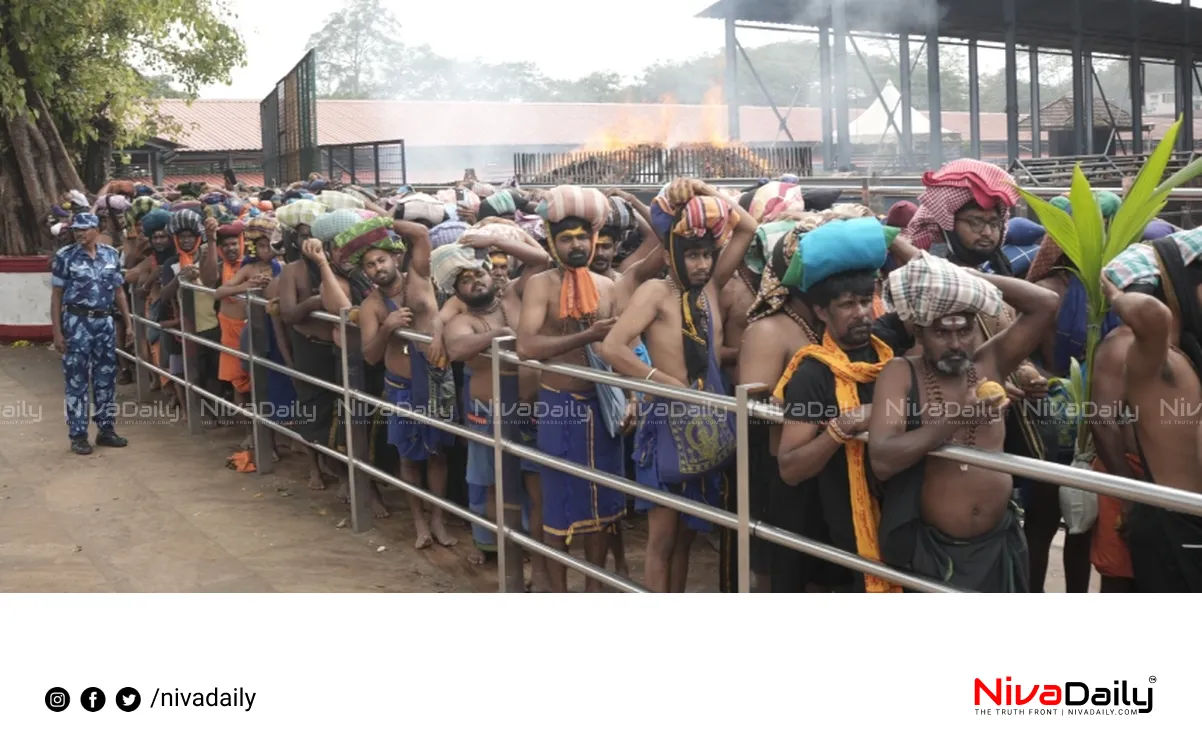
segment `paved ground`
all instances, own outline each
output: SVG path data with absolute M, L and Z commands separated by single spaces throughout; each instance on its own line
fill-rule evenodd
M 495 566 L 473 567 L 466 559 L 470 533 L 464 523 L 452 528 L 461 545 L 414 551 L 412 522 L 399 491 L 384 492 L 394 515 L 362 535 L 340 526 L 349 515 L 333 491 L 308 491 L 303 457 L 287 452 L 273 475 L 239 474 L 222 466 L 242 437 L 230 429 L 191 436 L 182 423 L 173 423 L 159 404 L 119 423 L 119 432 L 131 441 L 125 450 L 98 449 L 88 458 L 70 454 L 63 417 L 61 359 L 51 348 L 0 348 L 0 574 L 0 591 L 35 592 L 137 591 L 142 592 L 464 592 L 497 590 Z M 717 589 L 717 554 L 699 539 L 689 590 L 712 591 Z M 625 537 L 634 579 L 641 578 L 645 529 L 638 521 Z M 1047 586 L 1053 592 L 1063 588 L 1058 538 Z M 133 406 L 133 387 L 121 387 L 118 400 Z M 570 571 L 570 587 L 580 591 L 583 581 Z

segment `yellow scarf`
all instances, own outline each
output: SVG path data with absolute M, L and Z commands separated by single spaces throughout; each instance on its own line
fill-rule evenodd
M 852 362 L 827 331 L 824 335 L 822 345 L 807 344 L 795 354 L 775 390 L 774 396 L 783 400 L 785 388 L 800 363 L 811 356 L 825 365 L 834 373 L 837 404 L 843 413 L 860 406 L 857 384 L 874 382 L 887 362 L 893 358 L 893 352 L 885 342 L 874 336 L 870 339 L 879 359 L 879 363 Z M 844 443 L 847 460 L 851 505 L 858 555 L 866 559 L 880 562 L 878 535 L 880 516 L 879 504 L 869 491 L 866 474 L 865 445 L 862 441 L 850 439 Z M 877 577 L 865 574 L 866 592 L 901 592 L 901 588 Z

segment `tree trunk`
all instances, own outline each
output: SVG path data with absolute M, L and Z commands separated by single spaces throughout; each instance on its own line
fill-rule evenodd
M 109 181 L 112 173 L 114 130 L 112 122 L 102 115 L 98 115 L 91 121 L 97 132 L 97 139 L 88 143 L 84 157 L 83 165 L 84 173 L 83 180 L 90 192 L 96 193 Z
M 0 255 L 17 256 L 52 252 L 54 245 L 46 222 L 51 206 L 67 191 L 73 189 L 84 191 L 84 186 L 79 177 L 42 98 L 27 85 L 26 98 L 34 117 L 22 116 L 9 119 L 0 118 Z M 26 67 L 20 53 L 10 48 L 10 62 L 18 73 Z

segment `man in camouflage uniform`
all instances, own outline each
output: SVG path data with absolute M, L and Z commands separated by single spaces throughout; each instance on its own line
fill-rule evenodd
M 92 448 L 88 441 L 89 383 L 91 384 L 94 420 L 99 430 L 96 440 L 98 446 L 123 447 L 129 442 L 115 433 L 115 379 L 117 364 L 115 329 L 113 315 L 119 310 L 124 319 L 128 342 L 132 344 L 133 324 L 124 292 L 119 289 L 123 281 L 119 254 L 112 246 L 99 244 L 99 219 L 91 213 L 79 213 L 74 216 L 70 226 L 75 241 L 56 252 L 52 269 L 52 315 L 55 348 L 63 355 L 63 368 L 66 386 L 66 414 L 72 451 L 78 454 L 91 454 Z

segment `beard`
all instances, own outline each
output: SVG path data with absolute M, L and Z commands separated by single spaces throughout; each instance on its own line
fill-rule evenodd
M 489 306 L 495 299 L 497 292 L 495 285 L 485 293 L 479 294 L 459 295 L 460 299 L 469 307 L 475 309 L 480 309 Z
M 397 277 L 397 270 L 382 270 L 370 277 L 373 284 L 377 286 L 387 286 L 392 284 Z
M 871 341 L 873 326 L 871 322 L 849 326 L 839 339 L 841 345 L 851 348 L 861 347 L 867 344 Z
M 972 362 L 971 356 L 963 352 L 947 352 L 934 361 L 932 365 L 936 371 L 945 376 L 962 376 L 966 374 Z
M 580 250 L 570 251 L 563 259 L 564 265 L 570 268 L 577 269 L 588 267 L 590 263 L 590 255 L 588 251 Z

